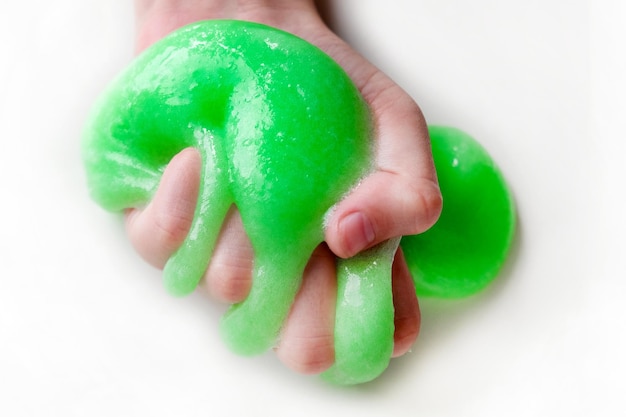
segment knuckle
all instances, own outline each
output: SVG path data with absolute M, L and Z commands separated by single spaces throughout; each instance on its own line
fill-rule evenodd
M 441 213 L 443 205 L 443 198 L 439 186 L 433 182 L 429 182 L 428 186 L 424 187 L 424 190 L 421 194 L 423 200 L 424 214 L 426 223 L 426 227 L 432 226 L 438 219 Z
M 329 368 L 334 363 L 334 357 L 333 336 L 325 334 L 318 335 L 298 336 L 281 346 L 281 351 L 280 358 L 288 367 L 297 372 L 303 374 L 318 374 Z
M 243 301 L 249 293 L 251 286 L 251 270 L 247 267 L 240 265 L 226 265 L 222 263 L 213 264 L 208 267 L 205 279 L 207 283 L 210 294 L 214 297 L 225 302 L 232 303 Z
M 409 199 L 409 210 L 414 214 L 414 232 L 419 233 L 423 232 L 431 227 L 438 219 L 441 213 L 443 205 L 443 200 L 441 192 L 438 185 L 434 181 L 426 180 L 419 183 L 412 187 Z
M 160 212 L 155 215 L 154 222 L 154 239 L 165 247 L 177 247 L 183 242 L 187 235 L 191 226 L 192 218 L 183 213 Z

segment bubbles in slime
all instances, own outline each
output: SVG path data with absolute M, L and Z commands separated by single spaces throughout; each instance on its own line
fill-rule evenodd
M 83 155 L 91 196 L 103 207 L 114 212 L 147 204 L 154 194 L 164 170 L 173 156 L 189 146 L 198 150 L 202 158 L 200 191 L 191 228 L 181 247 L 168 261 L 163 272 L 164 287 L 175 296 L 193 292 L 207 267 L 223 221 L 231 206 L 236 205 L 254 250 L 253 284 L 247 299 L 230 307 L 221 322 L 222 337 L 233 351 L 246 355 L 260 354 L 273 346 L 298 290 L 306 263 L 316 246 L 323 241 L 325 214 L 373 168 L 373 128 L 368 107 L 345 72 L 321 50 L 293 35 L 262 25 L 243 21 L 211 20 L 183 27 L 144 51 L 109 85 L 96 104 L 84 132 Z M 387 367 L 393 348 L 393 303 L 391 293 L 391 264 L 400 239 L 393 239 L 354 257 L 338 261 L 338 292 L 335 334 L 335 364 L 323 374 L 326 379 L 339 384 L 356 384 L 374 379 Z M 420 270 L 416 288 L 434 287 L 440 279 Z M 419 247 L 408 239 L 403 245 Z

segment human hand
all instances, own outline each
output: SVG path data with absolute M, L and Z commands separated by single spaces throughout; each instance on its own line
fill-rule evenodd
M 305 373 L 319 373 L 333 364 L 333 329 L 336 294 L 335 269 L 335 256 L 347 257 L 392 237 L 418 233 L 430 227 L 439 215 L 441 200 L 430 153 L 427 131 L 422 115 L 413 100 L 393 82 L 354 51 L 325 26 L 311 1 L 152 1 L 138 0 L 136 4 L 138 21 L 137 44 L 138 51 L 180 26 L 202 19 L 229 18 L 256 21 L 291 32 L 318 46 L 338 62 L 349 74 L 372 109 L 376 127 L 376 169 L 343 201 L 338 205 L 328 220 L 325 244 L 320 245 L 311 258 L 304 274 L 302 286 L 283 329 L 277 351 L 279 358 L 292 369 Z M 127 211 L 127 228 L 131 240 L 138 251 L 147 261 L 160 268 L 184 240 L 193 218 L 199 183 L 201 161 L 197 152 L 188 148 L 176 156 L 165 171 L 159 188 L 151 203 L 143 209 L 132 208 Z M 203 287 L 216 298 L 232 304 L 245 299 L 251 285 L 253 251 L 236 210 L 230 210 L 203 281 Z M 419 310 L 411 278 L 399 250 L 393 266 L 393 291 L 395 314 L 394 357 L 405 353 L 416 339 L 419 328 Z

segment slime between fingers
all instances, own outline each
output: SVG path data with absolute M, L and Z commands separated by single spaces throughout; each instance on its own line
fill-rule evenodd
M 222 336 L 231 349 L 245 355 L 259 354 L 274 346 L 301 283 L 303 271 L 313 251 L 323 240 L 325 214 L 373 170 L 373 126 L 368 106 L 346 73 L 321 50 L 293 35 L 262 25 L 243 21 L 211 20 L 183 27 L 147 49 L 111 83 L 96 104 L 84 132 L 83 155 L 91 196 L 111 212 L 146 205 L 153 197 L 165 168 L 174 155 L 191 146 L 202 156 L 201 184 L 191 229 L 181 247 L 169 259 L 163 271 L 164 286 L 175 296 L 192 293 L 205 272 L 226 214 L 235 205 L 254 249 L 253 284 L 248 298 L 230 308 L 221 321 Z M 398 238 L 339 263 L 337 273 L 339 286 L 335 335 L 336 363 L 323 376 L 336 384 L 355 384 L 375 379 L 387 366 L 393 350 L 393 303 L 391 295 L 391 263 L 399 242 Z M 429 279 L 420 259 L 413 263 L 417 289 L 433 288 L 440 279 Z M 408 238 L 401 243 L 422 253 L 418 245 L 428 246 L 428 239 L 418 244 Z M 433 264 L 449 260 L 434 253 Z
M 109 86 L 96 106 L 86 129 L 83 151 L 92 196 L 105 208 L 115 210 L 144 205 L 152 198 L 169 159 L 185 148 L 194 146 L 202 155 L 202 173 L 198 201 L 190 232 L 181 247 L 169 260 L 164 269 L 164 285 L 174 295 L 185 295 L 194 290 L 206 269 L 225 216 L 232 205 L 237 207 L 254 250 L 253 284 L 249 296 L 226 313 L 222 322 L 222 334 L 228 345 L 236 352 L 248 355 L 262 353 L 274 345 L 300 285 L 303 271 L 314 248 L 323 241 L 323 225 L 325 214 L 370 171 L 372 163 L 372 126 L 368 107 L 345 72 L 321 50 L 294 36 L 266 26 L 247 22 L 214 20 L 202 22 L 180 29 L 146 50 Z

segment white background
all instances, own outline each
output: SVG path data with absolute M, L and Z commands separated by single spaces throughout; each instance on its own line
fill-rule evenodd
M 255 358 L 241 358 L 227 351 L 216 333 L 223 307 L 197 294 L 180 300 L 166 295 L 160 284 L 160 273 L 144 264 L 130 248 L 118 219 L 95 206 L 87 195 L 79 152 L 81 128 L 89 106 L 108 80 L 132 59 L 133 29 L 131 2 L 113 1 L 32 0 L 23 2 L 2 1 L 0 13 L 0 416 L 200 416 L 220 414 L 281 415 L 558 416 L 620 415 L 626 405 L 623 397 L 626 347 L 624 186 L 625 34 L 625 2 L 620 1 L 546 0 L 508 1 L 496 0 L 335 1 L 338 31 L 373 62 L 392 76 L 419 102 L 429 122 L 458 126 L 479 139 L 498 161 L 518 201 L 520 227 L 513 254 L 501 278 L 483 294 L 460 302 L 422 301 L 423 333 L 409 355 L 393 361 L 387 373 L 371 384 L 341 390 L 288 371 L 270 354 Z

